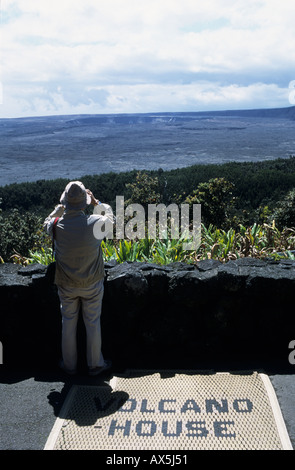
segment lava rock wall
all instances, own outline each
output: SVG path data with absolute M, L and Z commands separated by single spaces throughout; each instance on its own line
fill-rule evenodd
M 176 263 L 163 266 L 147 263 L 106 263 L 105 269 L 106 273 L 102 318 L 103 351 L 105 357 L 112 359 L 114 366 L 124 368 L 223 369 L 279 367 L 288 368 L 289 343 L 295 339 L 294 297 L 295 289 L 295 262 L 287 260 L 279 261 L 244 258 L 224 264 L 214 260 L 201 261 L 195 265 Z M 60 357 L 61 320 L 56 286 L 52 282 L 49 268 L 37 264 L 24 267 L 4 263 L 0 268 L 0 294 L 1 302 L 0 325 L 0 338 L 3 348 L 3 365 L 9 367 L 55 367 Z M 85 332 L 82 318 L 78 328 L 80 365 L 85 364 Z

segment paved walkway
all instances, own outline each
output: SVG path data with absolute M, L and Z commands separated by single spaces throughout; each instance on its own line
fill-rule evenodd
M 58 415 L 65 398 L 72 384 L 95 385 L 103 385 L 108 382 L 116 371 L 98 378 L 89 378 L 85 376 L 67 377 L 62 372 L 56 371 L 29 373 L 24 372 L 18 373 L 5 372 L 4 368 L 0 370 L 0 450 L 43 450 L 46 442 Z M 295 374 L 268 374 L 278 399 L 286 426 L 293 447 L 295 450 Z

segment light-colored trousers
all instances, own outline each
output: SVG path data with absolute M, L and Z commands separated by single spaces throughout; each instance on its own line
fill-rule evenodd
M 101 280 L 90 286 L 85 288 L 62 287 L 58 285 L 58 292 L 62 317 L 62 356 L 64 365 L 66 369 L 72 370 L 76 369 L 78 356 L 77 349 L 77 326 L 80 308 L 82 306 L 82 313 L 86 331 L 86 350 L 87 364 L 89 368 L 103 366 L 104 360 L 101 350 L 102 341 L 101 338 L 101 326 L 100 321 L 102 305 L 102 301 L 104 292 L 104 280 Z

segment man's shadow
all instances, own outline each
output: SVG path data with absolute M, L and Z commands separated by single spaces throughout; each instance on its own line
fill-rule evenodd
M 116 413 L 125 404 L 129 397 L 128 393 L 124 391 L 114 391 L 109 384 L 101 380 L 94 385 L 88 385 L 85 381 L 81 383 L 77 380 L 70 380 L 64 383 L 63 389 L 59 392 L 53 391 L 49 393 L 47 397 L 49 403 L 53 408 L 55 416 L 61 419 L 66 419 L 74 421 L 79 426 L 93 426 L 98 420 Z

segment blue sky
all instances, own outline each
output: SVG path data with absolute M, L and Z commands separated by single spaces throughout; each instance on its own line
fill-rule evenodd
M 295 80 L 295 0 L 65 0 L 0 0 L 1 9 L 0 90 L 1 94 L 0 117 L 14 117 L 70 114 L 167 112 L 286 107 L 291 106 L 289 84 Z

